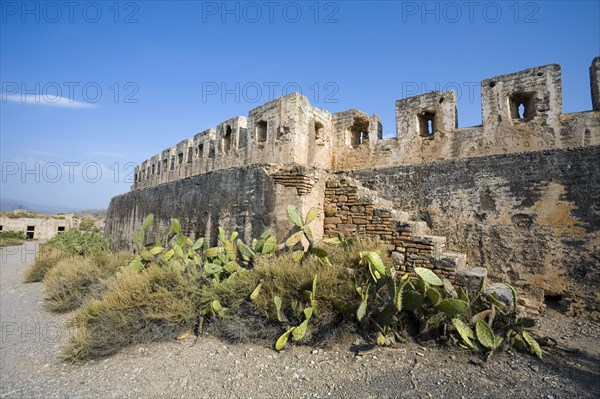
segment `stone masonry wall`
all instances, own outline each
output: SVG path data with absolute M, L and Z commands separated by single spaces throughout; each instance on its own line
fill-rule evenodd
M 242 239 L 247 240 L 258 237 L 264 230 L 269 229 L 281 240 L 289 231 L 292 223 L 283 223 L 287 218 L 285 209 L 288 204 L 295 205 L 303 215 L 313 206 L 322 207 L 323 184 L 318 170 L 300 165 L 253 165 L 248 167 L 228 169 L 190 177 L 169 183 L 134 191 L 114 197 L 110 204 L 105 227 L 105 235 L 111 237 L 114 249 L 134 249 L 133 238 L 135 230 L 139 228 L 144 218 L 153 212 L 156 220 L 146 235 L 149 242 L 156 240 L 169 230 L 172 218 L 179 218 L 183 232 L 193 238 L 206 237 L 215 242 L 219 225 L 227 231 L 238 231 Z M 322 238 L 322 217 L 318 216 L 313 223 L 316 239 Z
M 313 107 L 305 96 L 294 93 L 270 101 L 249 111 L 248 117 L 240 116 L 229 119 L 190 138 L 186 139 L 142 162 L 135 172 L 134 189 L 144 188 L 207 172 L 252 164 L 279 163 L 294 163 L 316 166 L 333 171 L 400 165 L 433 161 L 486 156 L 498 154 L 600 145 L 600 114 L 598 107 L 600 95 L 600 57 L 595 57 L 590 68 L 590 80 L 592 111 L 563 114 L 561 68 L 558 64 L 545 65 L 485 79 L 481 83 L 482 125 L 458 128 L 457 93 L 434 91 L 396 101 L 395 137 L 384 139 L 380 117 L 354 109 L 333 113 Z
M 596 289 L 600 283 L 600 168 L 600 146 L 511 154 L 383 168 L 349 171 L 342 174 L 357 180 L 369 189 L 376 190 L 380 196 L 392 202 L 396 208 L 406 210 L 413 219 L 426 221 L 433 234 L 447 237 L 448 245 L 467 254 L 470 264 L 487 268 L 492 277 L 515 284 L 535 294 L 539 301 L 546 295 L 560 295 L 569 297 L 578 292 L 589 294 L 588 300 L 596 306 L 600 303 L 600 295 Z
M 380 118 L 355 109 L 333 113 L 313 107 L 305 97 L 295 92 L 250 110 L 247 117 L 233 117 L 144 161 L 136 170 L 133 191 L 112 199 L 105 231 L 121 247 L 131 246 L 133 233 L 148 212 L 158 214 L 155 235 L 168 228 L 170 217 L 181 217 L 185 231 L 197 236 L 215 237 L 217 225 L 238 230 L 244 238 L 255 237 L 270 226 L 281 240 L 288 230 L 285 206 L 293 203 L 303 215 L 313 206 L 321 211 L 312 227 L 317 239 L 342 232 L 372 235 L 389 242 L 398 266 L 407 270 L 420 264 L 458 281 L 482 274 L 466 267 L 466 253 L 471 266 L 485 266 L 493 277 L 523 287 L 540 302 L 546 294 L 569 297 L 580 291 L 593 298 L 590 306 L 600 306 L 600 294 L 594 289 L 600 282 L 600 162 L 600 56 L 594 59 L 589 71 L 592 102 L 592 111 L 562 114 L 561 66 L 553 63 L 482 80 L 482 125 L 459 128 L 456 93 L 436 91 L 396 101 L 396 137 L 384 139 Z
M 54 237 L 60 231 L 68 231 L 75 227 L 72 214 L 50 215 L 37 215 L 37 217 L 15 217 L 16 212 L 11 213 L 7 212 L 0 216 L 0 231 L 13 231 L 22 232 L 31 236 L 30 238 L 44 240 Z
M 392 203 L 381 199 L 376 193 L 362 187 L 356 182 L 340 176 L 331 178 L 326 182 L 324 209 L 324 237 L 335 237 L 339 233 L 348 236 L 364 236 L 371 237 L 389 244 L 394 264 L 400 272 L 411 272 L 416 267 L 424 267 L 432 270 L 454 283 L 457 281 L 457 275 L 466 269 L 466 257 L 461 254 L 447 252 L 445 237 L 433 236 L 426 234 L 428 230 L 424 222 L 409 221 L 407 213 L 395 210 Z

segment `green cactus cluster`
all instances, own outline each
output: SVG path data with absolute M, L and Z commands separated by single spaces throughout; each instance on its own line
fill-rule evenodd
M 428 268 L 415 267 L 414 273 L 401 275 L 395 268 L 385 264 L 379 251 L 359 251 L 354 268 L 347 272 L 356 300 L 337 301 L 334 305 L 343 320 L 349 315 L 356 320 L 360 331 L 381 346 L 395 346 L 409 335 L 422 339 L 434 339 L 454 342 L 464 347 L 478 351 L 487 356 L 508 346 L 541 357 L 542 353 L 539 345 L 529 331 L 535 323 L 532 319 L 517 317 L 515 288 L 509 286 L 513 293 L 513 305 L 509 308 L 493 293 L 485 291 L 485 279 L 481 280 L 478 289 L 470 292 L 461 287 L 454 287 L 450 281 L 441 278 Z M 172 218 L 170 231 L 155 243 L 145 244 L 146 232 L 153 223 L 153 214 L 149 215 L 134 236 L 138 254 L 128 267 L 128 271 L 140 271 L 152 265 L 170 268 L 199 277 L 212 286 L 223 284 L 241 273 L 253 273 L 256 257 L 288 255 L 298 268 L 305 267 L 306 262 L 316 259 L 321 268 L 334 268 L 329 258 L 331 246 L 349 252 L 353 250 L 354 239 L 340 236 L 317 243 L 309 226 L 318 216 L 314 208 L 303 218 L 294 206 L 290 205 L 285 210 L 294 227 L 282 244 L 268 230 L 248 244 L 239 239 L 237 231 L 227 235 L 223 228 L 219 228 L 217 245 L 212 247 L 203 238 L 193 241 L 183 234 L 179 220 Z M 301 341 L 310 335 L 312 319 L 320 317 L 317 296 L 318 272 L 312 277 L 312 288 L 301 293 L 287 295 L 284 299 L 278 294 L 265 294 L 265 284 L 271 284 L 267 276 L 256 277 L 252 290 L 246 294 L 245 301 L 260 310 L 266 319 L 280 324 L 282 333 L 274 344 L 277 351 L 284 349 L 290 340 Z M 226 302 L 216 294 L 204 302 L 199 312 L 201 326 L 205 317 L 226 317 L 231 312 Z M 272 310 L 265 309 L 264 304 L 268 298 Z
M 481 279 L 479 287 L 475 292 L 469 292 L 461 287 L 455 289 L 449 280 L 441 279 L 431 270 L 419 267 L 414 268 L 415 278 L 409 278 L 409 273 L 399 277 L 395 269 L 386 267 L 376 252 L 361 252 L 359 264 L 367 269 L 369 278 L 360 285 L 355 277 L 353 283 L 360 300 L 356 313 L 356 317 L 363 327 L 375 329 L 377 344 L 384 346 L 394 345 L 398 341 L 402 340 L 402 333 L 411 325 L 418 329 L 418 335 L 422 337 L 431 336 L 441 339 L 459 339 L 460 344 L 483 353 L 489 356 L 504 344 L 523 352 L 528 352 L 541 358 L 542 354 L 539 345 L 527 330 L 535 325 L 534 319 L 517 317 L 517 300 L 515 288 L 507 284 L 513 294 L 513 305 L 510 309 L 493 294 L 484 291 L 485 279 Z
M 291 326 L 289 321 L 282 311 L 282 300 L 279 296 L 275 296 L 273 299 L 276 309 L 277 318 L 279 322 L 285 323 L 287 327 L 286 331 L 278 338 L 275 344 L 275 348 L 278 352 L 284 349 L 291 334 L 293 341 L 300 341 L 305 337 L 308 329 L 308 324 L 316 310 L 317 304 L 316 297 L 317 279 L 317 275 L 315 275 L 312 284 L 312 290 L 306 292 L 308 301 L 310 305 L 302 310 L 305 319 L 297 326 Z M 297 302 L 292 302 L 291 309 L 295 312 L 297 312 L 298 304 Z

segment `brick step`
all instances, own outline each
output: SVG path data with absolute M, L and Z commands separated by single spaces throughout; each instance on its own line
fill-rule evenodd
M 487 277 L 487 269 L 480 267 L 471 267 L 465 266 L 456 270 L 456 283 L 460 286 L 464 287 L 470 290 L 475 290 L 479 287 L 481 280 Z
M 394 222 L 403 223 L 411 223 L 409 220 L 409 216 L 408 212 L 403 211 L 394 209 L 392 208 L 390 211 L 392 217 Z
M 450 251 L 446 251 L 440 256 L 432 256 L 432 263 L 434 267 L 446 270 L 458 271 L 467 268 L 467 259 L 466 254 L 457 252 Z
M 415 267 L 423 267 L 431 269 L 440 276 L 469 289 L 477 289 L 481 280 L 488 274 L 486 269 L 468 267 L 466 254 L 446 250 L 447 240 L 445 236 L 432 235 L 429 227 L 425 221 L 410 220 L 409 213 L 396 209 L 392 202 L 381 198 L 378 192 L 367 188 L 349 177 L 339 181 L 331 180 L 326 183 L 325 211 L 326 215 L 324 227 L 325 236 L 331 236 L 344 227 L 355 233 L 366 233 L 392 244 L 391 258 L 400 272 L 412 272 Z
M 445 249 L 446 247 L 446 237 L 442 236 L 426 235 L 419 235 L 413 230 L 412 242 L 422 245 L 433 246 L 433 251 L 432 255 L 434 258 L 438 258 L 442 257 L 444 253 L 446 253 Z M 425 222 L 419 222 L 415 222 L 416 225 L 421 226 L 421 223 L 427 226 Z
M 426 222 L 422 221 L 407 221 L 406 223 L 410 226 L 413 236 L 429 236 L 431 232 Z

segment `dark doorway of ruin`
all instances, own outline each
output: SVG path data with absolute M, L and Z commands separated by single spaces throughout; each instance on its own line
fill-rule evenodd
M 256 134 L 257 140 L 259 143 L 268 141 L 267 140 L 267 128 L 268 126 L 266 121 L 262 121 L 257 122 L 256 130 Z

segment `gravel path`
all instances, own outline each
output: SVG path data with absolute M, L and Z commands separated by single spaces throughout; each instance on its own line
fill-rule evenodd
M 0 312 L 2 325 L 0 371 L 0 398 L 310 398 L 487 398 L 600 398 L 600 333 L 598 325 L 583 321 L 573 321 L 553 312 L 541 327 L 542 331 L 559 339 L 560 344 L 583 349 L 576 353 L 554 349 L 541 361 L 529 356 L 498 354 L 485 364 L 473 353 L 456 349 L 448 350 L 409 344 L 397 349 L 383 349 L 359 357 L 349 350 L 352 342 L 342 342 L 329 348 L 293 347 L 281 353 L 256 345 L 231 345 L 209 337 L 194 342 L 193 338 L 178 342 L 174 341 L 135 346 L 109 358 L 80 365 L 65 364 L 58 357 L 62 345 L 70 333 L 63 325 L 73 315 L 56 315 L 44 310 L 42 283 L 23 284 L 23 269 L 33 260 L 36 249 L 32 242 L 19 247 L 8 247 L 2 250 L 0 272 Z

